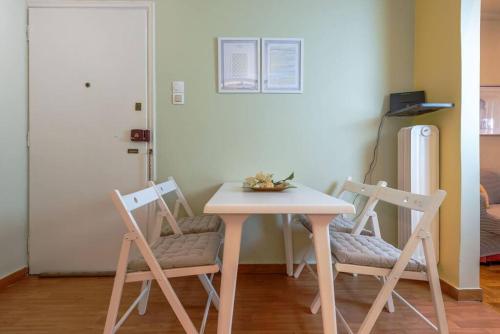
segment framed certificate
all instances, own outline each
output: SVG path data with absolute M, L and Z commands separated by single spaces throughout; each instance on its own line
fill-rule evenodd
M 251 93 L 260 92 L 260 42 L 259 38 L 218 38 L 218 93 Z
M 262 38 L 262 93 L 303 93 L 303 39 L 293 38 Z

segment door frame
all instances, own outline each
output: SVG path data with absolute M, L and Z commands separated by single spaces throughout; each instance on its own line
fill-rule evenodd
M 148 152 L 152 150 L 150 167 L 151 169 L 148 175 L 151 180 L 156 180 L 157 170 L 156 117 L 156 43 L 155 0 L 28 0 L 27 5 L 28 24 L 27 29 L 28 41 L 29 39 L 29 9 L 32 8 L 139 8 L 146 9 L 147 13 L 147 82 L 148 128 L 152 130 L 151 140 L 147 146 Z M 29 123 L 29 99 L 28 101 L 28 125 Z M 28 58 L 29 56 L 29 42 L 28 44 Z M 29 126 L 28 128 L 28 139 L 29 137 Z

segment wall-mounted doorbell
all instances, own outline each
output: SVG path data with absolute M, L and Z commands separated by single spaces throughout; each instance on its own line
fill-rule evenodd
M 173 81 L 172 84 L 172 104 L 177 105 L 183 105 L 185 102 L 184 94 L 185 92 L 185 88 L 184 81 Z

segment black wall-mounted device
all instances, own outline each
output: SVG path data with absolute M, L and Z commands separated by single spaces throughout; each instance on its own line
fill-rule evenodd
M 441 109 L 454 107 L 454 103 L 430 103 L 426 102 L 426 98 L 425 91 L 416 91 L 412 92 L 408 92 L 396 93 L 390 94 L 390 110 L 387 114 L 387 116 L 416 116 L 436 111 Z

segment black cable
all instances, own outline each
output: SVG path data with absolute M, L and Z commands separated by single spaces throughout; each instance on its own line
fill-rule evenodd
M 383 126 L 387 113 L 381 117 L 380 122 L 378 128 L 376 142 L 373 150 L 372 159 L 371 161 L 368 169 L 364 176 L 363 183 L 367 183 L 367 179 L 371 184 L 372 180 L 371 177 L 376 166 L 378 158 L 378 152 Z
M 372 155 L 372 158 L 369 165 L 368 169 L 365 174 L 364 176 L 363 183 L 367 183 L 367 178 L 371 185 L 372 179 L 372 175 L 376 166 L 378 158 L 378 153 L 381 136 L 384 123 L 386 117 L 388 113 L 385 113 L 381 118 L 379 123 L 376 140 Z M 357 210 L 357 199 L 359 198 L 359 194 L 356 194 L 353 200 L 353 204 L 356 208 Z M 354 219 L 358 218 L 358 217 L 360 213 L 358 213 L 354 218 Z

